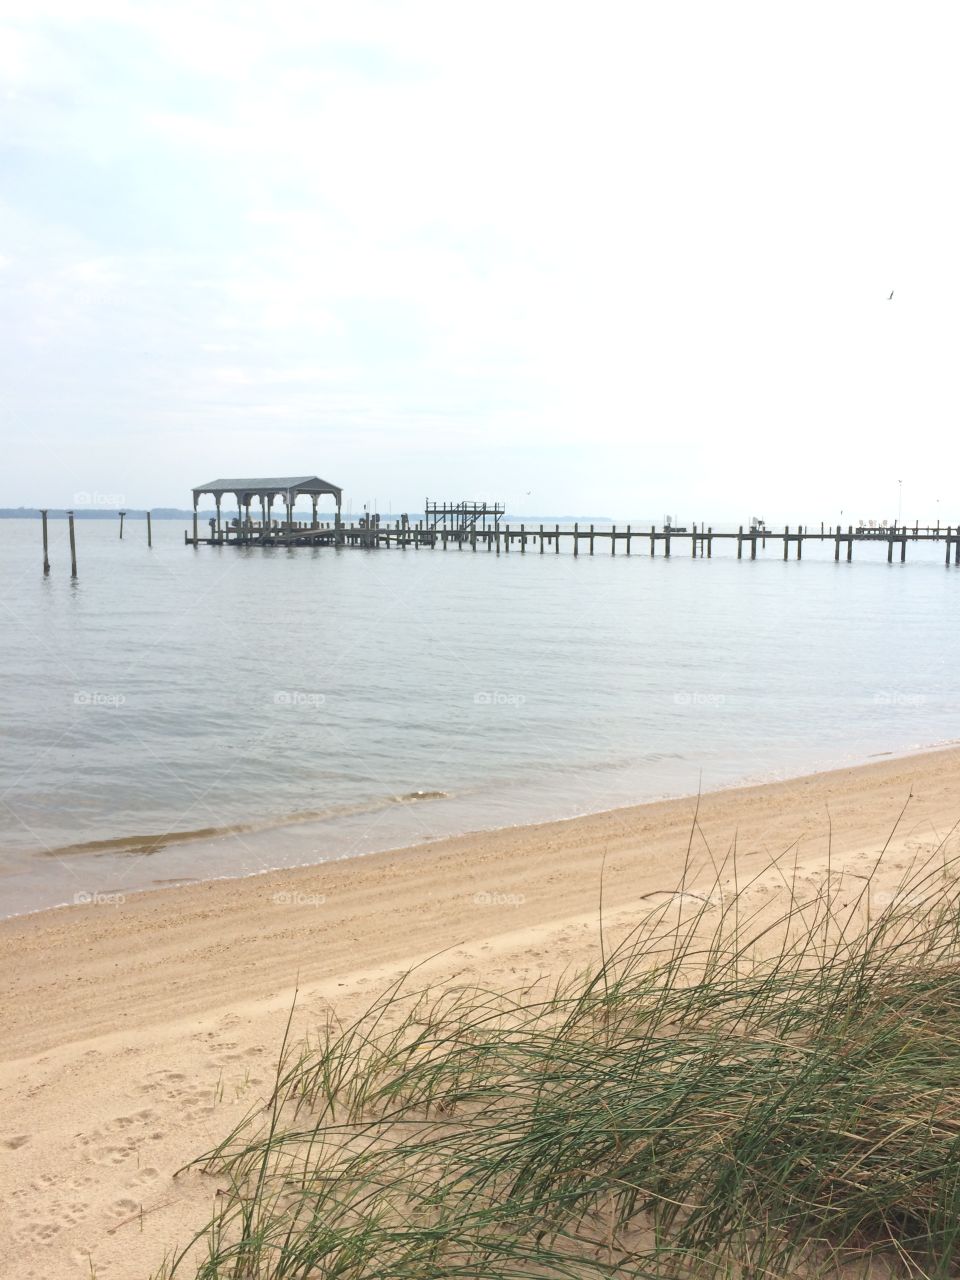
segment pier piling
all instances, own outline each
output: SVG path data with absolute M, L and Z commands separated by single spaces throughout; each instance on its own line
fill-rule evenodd
M 48 556 L 48 509 L 41 509 L 42 531 L 43 555 L 43 571 L 44 575 L 50 574 L 50 566 Z
M 69 537 L 71 560 L 71 577 L 75 579 L 77 575 L 76 545 L 74 519 L 74 513 L 72 510 L 67 512 L 69 529 Z

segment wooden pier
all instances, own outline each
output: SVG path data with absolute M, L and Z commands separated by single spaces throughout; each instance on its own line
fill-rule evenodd
M 714 543 L 735 546 L 736 558 L 755 560 L 769 542 L 785 559 L 802 559 L 805 545 L 832 543 L 834 561 L 853 561 L 855 543 L 884 544 L 888 563 L 905 562 L 907 543 L 943 542 L 946 564 L 960 565 L 960 526 L 901 526 L 873 529 L 836 526 L 785 526 L 782 531 L 756 527 L 721 530 L 704 524 L 680 528 L 583 524 L 561 525 L 496 524 L 492 527 L 446 527 L 421 521 L 382 522 L 378 516 L 366 516 L 356 522 L 237 519 L 211 523 L 209 536 L 185 533 L 186 545 L 248 547 L 323 546 L 377 550 L 455 549 L 462 552 L 558 554 L 563 549 L 575 555 L 617 554 L 676 555 L 712 558 Z

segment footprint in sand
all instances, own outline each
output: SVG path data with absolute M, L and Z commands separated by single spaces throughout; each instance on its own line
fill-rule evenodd
M 92 1158 L 96 1164 L 108 1166 L 117 1166 L 125 1163 L 136 1156 L 136 1148 L 132 1143 L 121 1146 L 109 1146 L 93 1149 Z
M 12 1150 L 19 1149 L 30 1141 L 30 1135 L 26 1134 L 20 1134 L 2 1140 L 4 1146 Z
M 114 1202 L 110 1210 L 111 1214 L 116 1217 L 125 1217 L 138 1212 L 141 1206 L 140 1202 L 127 1198 L 123 1198 Z

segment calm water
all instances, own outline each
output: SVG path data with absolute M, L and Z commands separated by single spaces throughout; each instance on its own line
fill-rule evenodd
M 755 564 L 715 548 L 714 559 L 508 554 L 482 552 L 186 549 L 180 522 L 156 521 L 151 552 L 142 521 L 129 522 L 121 543 L 114 522 L 78 522 L 80 580 L 70 583 L 65 522 L 52 522 L 51 575 L 42 578 L 39 522 L 0 520 L 0 589 L 4 621 L 0 772 L 0 906 L 6 913 L 192 878 L 239 874 L 417 842 L 453 832 L 576 814 L 740 781 L 775 778 L 960 738 L 960 668 L 953 656 L 960 605 L 960 571 L 944 569 L 942 544 L 908 548 L 908 564 L 887 566 L 884 546 L 856 547 L 854 564 L 833 564 L 831 544 L 784 564 L 774 543 Z

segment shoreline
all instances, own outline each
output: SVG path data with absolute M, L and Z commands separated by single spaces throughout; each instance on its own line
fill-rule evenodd
M 71 941 L 82 937 L 90 924 L 99 939 L 123 932 L 122 923 L 134 920 L 151 928 L 163 928 L 165 917 L 195 913 L 203 921 L 218 909 L 234 917 L 278 899 L 277 906 L 296 906 L 281 900 L 286 896 L 310 898 L 308 905 L 330 905 L 334 899 L 322 889 L 365 891 L 367 881 L 402 879 L 408 873 L 458 873 L 471 882 L 492 863 L 498 875 L 524 880 L 532 868 L 516 859 L 534 850 L 541 852 L 595 851 L 602 839 L 611 850 L 616 842 L 632 843 L 635 835 L 651 833 L 661 842 L 668 831 L 677 839 L 676 852 L 683 852 L 695 809 L 723 814 L 777 806 L 781 800 L 822 793 L 825 802 L 833 793 L 863 786 L 881 787 L 898 778 L 903 785 L 918 772 L 928 775 L 942 767 L 946 777 L 957 772 L 956 820 L 960 821 L 960 745 L 889 756 L 864 763 L 777 780 L 724 787 L 711 790 L 534 823 L 470 831 L 357 855 L 198 880 L 121 893 L 91 894 L 91 903 L 66 903 L 0 919 L 0 959 L 13 943 L 32 945 L 50 931 Z M 671 869 L 658 861 L 658 869 L 669 879 Z M 8 972 L 15 968 L 16 954 L 8 956 Z M 679 861 L 671 865 L 679 873 Z
M 520 819 L 512 823 L 444 829 L 410 843 L 397 834 L 387 837 L 387 842 L 348 852 L 333 851 L 325 857 L 266 865 L 253 870 L 221 871 L 215 874 L 195 876 L 178 875 L 128 889 L 114 888 L 82 890 L 71 900 L 52 902 L 4 913 L 0 907 L 0 923 L 73 908 L 104 898 L 125 900 L 141 894 L 163 893 L 200 884 L 241 881 L 385 855 L 400 855 L 411 850 L 432 847 L 444 841 L 482 837 L 558 823 L 578 822 L 606 814 L 624 813 L 654 805 L 696 799 L 695 789 L 654 794 L 648 798 L 565 814 Z M 294 814 L 267 819 L 238 821 L 219 828 L 205 828 L 191 831 L 106 837 L 89 841 L 55 846 L 42 852 L 45 857 L 84 854 L 92 858 L 105 854 L 149 854 L 187 846 L 218 847 L 240 834 L 268 838 L 292 831 L 304 831 L 314 823 L 387 810 L 392 804 L 401 807 L 462 799 L 457 793 L 426 791 L 388 797 L 357 808 L 347 807 L 342 814 Z M 880 760 L 904 760 L 960 748 L 960 738 L 864 754 L 853 753 L 845 760 L 836 760 L 797 772 L 770 771 L 773 775 L 749 775 L 710 786 L 704 794 L 718 794 L 784 784 L 851 769 L 866 768 Z M 5 874 L 16 876 L 24 873 L 19 869 Z
M 914 859 L 929 857 L 947 840 L 949 853 L 960 852 L 960 749 L 953 746 L 772 783 L 733 788 L 529 826 L 470 834 L 329 863 L 134 893 L 122 902 L 44 910 L 0 921 L 0 1091 L 4 1121 L 0 1133 L 0 1248 L 19 1259 L 22 1280 L 57 1275 L 146 1280 L 174 1243 L 185 1244 L 209 1216 L 216 1183 L 195 1173 L 173 1180 L 175 1170 L 225 1136 L 243 1115 L 270 1095 L 283 1028 L 292 1009 L 294 1042 L 331 1017 L 351 1020 L 412 968 L 414 986 L 466 983 L 509 990 L 595 964 L 600 954 L 598 908 L 603 874 L 603 927 L 607 943 L 625 935 L 653 897 L 674 890 L 694 832 L 691 884 L 709 880 L 735 847 L 737 871 L 773 903 L 786 877 L 812 886 L 828 866 L 856 891 L 872 875 L 877 891 L 888 892 Z

